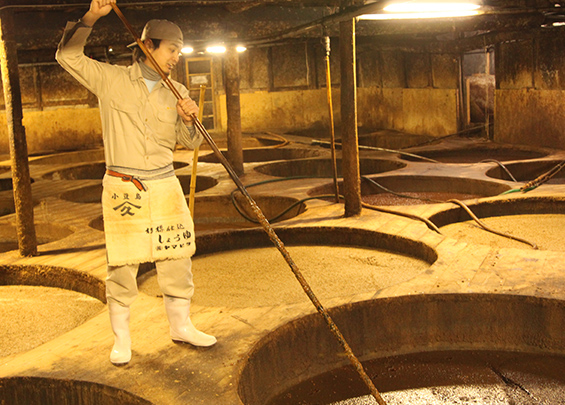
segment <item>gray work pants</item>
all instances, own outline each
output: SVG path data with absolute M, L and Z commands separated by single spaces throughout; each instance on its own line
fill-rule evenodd
M 189 257 L 184 259 L 156 261 L 156 266 L 158 281 L 160 288 L 164 295 L 179 298 L 191 300 L 194 290 L 193 277 L 191 269 L 193 263 Z M 108 301 L 113 301 L 123 306 L 130 306 L 138 295 L 137 279 L 139 264 L 134 265 L 116 266 L 108 266 L 108 274 L 106 280 L 106 296 Z

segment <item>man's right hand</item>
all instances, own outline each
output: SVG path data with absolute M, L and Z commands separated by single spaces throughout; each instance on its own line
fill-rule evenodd
M 91 2 L 89 11 L 85 14 L 81 20 L 85 24 L 89 26 L 93 26 L 96 21 L 100 18 L 109 14 L 112 10 L 112 4 L 116 4 L 116 0 L 92 0 Z

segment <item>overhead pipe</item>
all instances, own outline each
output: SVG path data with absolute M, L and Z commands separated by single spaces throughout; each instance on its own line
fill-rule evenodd
M 330 330 L 338 341 L 348 358 L 363 381 L 369 389 L 372 395 L 376 400 L 379 405 L 386 405 L 373 383 L 335 323 L 315 295 L 296 264 L 268 221 L 263 213 L 250 195 L 230 164 L 215 143 L 210 135 L 195 114 L 192 114 L 194 124 L 201 133 L 212 149 L 214 153 L 226 170 L 247 201 L 265 231 L 284 258 L 307 295 L 327 324 Z M 136 43 L 145 54 L 163 80 L 179 100 L 183 98 L 167 76 L 160 67 L 120 10 L 115 3 L 111 3 L 115 12 L 135 39 Z

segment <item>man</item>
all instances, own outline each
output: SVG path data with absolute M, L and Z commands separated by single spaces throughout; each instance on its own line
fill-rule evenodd
M 110 13 L 116 0 L 92 0 L 88 11 L 79 22 L 68 22 L 56 54 L 57 62 L 99 99 L 107 171 L 103 181 L 102 203 L 104 219 L 108 269 L 106 292 L 111 324 L 115 339 L 110 358 L 114 365 L 126 365 L 131 359 L 131 340 L 129 330 L 130 307 L 138 292 L 136 279 L 139 263 L 155 262 L 173 341 L 187 342 L 196 346 L 213 346 L 216 342 L 215 338 L 196 329 L 189 318 L 190 302 L 194 291 L 191 268 L 191 257 L 195 251 L 193 224 L 182 189 L 173 169 L 173 150 L 177 142 L 188 148 L 198 147 L 202 140 L 193 127 L 192 114 L 198 113 L 198 107 L 188 96 L 188 90 L 178 82 L 172 82 L 183 98 L 179 101 L 166 85 L 149 60 L 136 50 L 133 65 L 126 67 L 98 62 L 84 55 L 84 46 L 95 22 Z M 179 61 L 179 53 L 183 45 L 183 36 L 179 27 L 167 20 L 151 20 L 145 26 L 141 39 L 162 71 L 168 75 Z

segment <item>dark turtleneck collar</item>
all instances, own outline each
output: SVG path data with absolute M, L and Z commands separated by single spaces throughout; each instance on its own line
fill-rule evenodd
M 158 72 L 154 70 L 143 62 L 141 60 L 139 63 L 141 69 L 142 75 L 145 79 L 152 81 L 157 81 L 161 79 L 161 77 Z

